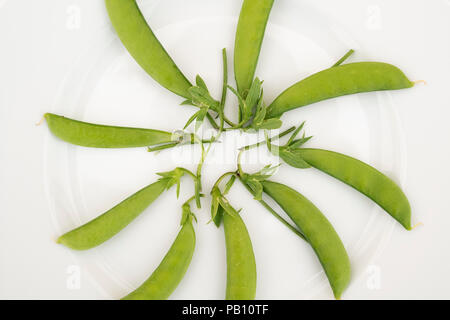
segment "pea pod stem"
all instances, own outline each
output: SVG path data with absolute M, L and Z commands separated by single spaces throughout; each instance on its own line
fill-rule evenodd
M 214 119 L 209 112 L 206 115 L 207 118 L 213 128 L 217 130 L 218 128 L 219 130 L 219 127 L 215 121 Z
M 101 215 L 79 227 L 68 232 L 58 238 L 57 242 L 75 250 L 85 250 L 90 249 L 99 245 L 111 238 L 133 221 L 140 214 L 155 200 L 166 190 L 168 185 L 167 181 L 160 180 L 140 190 Z
M 223 174 L 222 174 L 216 181 L 213 187 L 213 189 L 215 188 L 219 188 L 219 185 L 226 177 L 235 175 L 236 177 L 236 172 L 227 172 Z
M 147 147 L 147 151 L 150 152 L 154 152 L 163 150 L 179 146 L 181 145 L 177 142 L 174 143 L 171 143 L 160 145 L 153 147 Z M 202 140 L 202 143 L 207 144 L 217 143 L 217 141 L 213 141 L 210 139 L 206 139 L 208 140 Z M 190 144 L 192 145 L 196 143 L 192 142 Z
M 353 48 L 352 50 L 351 48 L 347 53 L 336 62 L 332 67 L 336 67 L 340 65 L 351 56 L 354 52 Z

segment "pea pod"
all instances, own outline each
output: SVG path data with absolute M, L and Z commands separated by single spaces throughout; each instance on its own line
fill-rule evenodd
M 254 300 L 256 292 L 256 282 L 257 278 L 256 271 L 256 264 L 251 240 L 246 227 L 238 212 L 232 207 L 224 197 L 221 197 L 219 201 L 220 203 L 220 210 L 224 227 L 227 257 L 227 275 L 226 300 Z
M 264 36 L 266 26 L 274 0 L 244 0 L 241 10 L 236 33 L 234 60 L 234 69 L 238 92 L 243 96 L 247 93 L 252 84 Z
M 195 232 L 192 223 L 192 217 L 189 217 L 183 224 L 181 229 L 171 247 L 160 264 L 146 281 L 142 285 L 122 299 L 125 300 L 166 300 L 176 288 L 184 276 L 192 259 L 195 247 Z
M 49 128 L 54 135 L 63 140 L 72 144 L 88 147 L 103 148 L 125 148 L 151 146 L 160 144 L 171 143 L 172 133 L 157 130 L 136 128 L 101 125 L 85 122 L 75 120 L 47 112 L 44 116 L 47 122 Z
M 277 97 L 268 108 L 266 118 L 272 118 L 280 116 L 287 111 L 328 99 L 351 94 L 366 92 L 385 90 L 395 90 L 413 87 L 414 83 L 409 80 L 400 69 L 390 64 L 377 62 L 359 62 L 357 63 L 351 63 L 330 68 L 312 75 L 298 82 L 286 90 Z
M 57 242 L 76 250 L 86 250 L 98 246 L 112 237 L 134 220 L 138 216 L 155 200 L 166 190 L 170 188 L 172 185 L 177 184 L 177 194 L 179 194 L 180 179 L 185 173 L 194 174 L 183 168 L 176 168 L 173 171 L 158 173 L 161 177 L 158 181 L 143 188 L 103 214 L 81 226 L 59 237 Z
M 113 26 L 123 44 L 139 65 L 155 80 L 164 87 L 180 96 L 190 99 L 188 90 L 192 85 L 179 69 L 157 38 L 147 23 L 135 0 L 105 0 L 106 7 Z
M 374 168 L 363 162 L 354 158 L 335 152 L 326 150 L 305 148 L 299 148 L 290 151 L 295 157 L 347 184 L 367 196 L 375 202 L 408 230 L 411 230 L 411 210 L 409 202 L 404 193 L 397 184 L 388 177 Z M 293 161 L 288 164 L 293 164 Z
M 265 193 L 274 199 L 300 229 L 315 252 L 325 271 L 336 299 L 340 299 L 343 292 L 350 282 L 351 274 L 351 268 L 348 256 L 343 244 L 335 230 L 331 224 L 315 205 L 298 192 L 287 186 L 282 184 L 266 180 L 262 182 Z

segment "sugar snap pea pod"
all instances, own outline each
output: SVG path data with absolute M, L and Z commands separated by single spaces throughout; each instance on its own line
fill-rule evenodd
M 68 232 L 60 237 L 57 242 L 76 250 L 86 250 L 98 246 L 115 235 L 129 224 L 138 216 L 155 200 L 166 190 L 177 183 L 177 194 L 179 194 L 180 178 L 187 173 L 192 177 L 196 177 L 191 172 L 183 168 L 177 168 L 172 171 L 157 174 L 161 176 L 158 181 L 143 188 L 100 216 L 73 230 Z
M 106 7 L 111 21 L 119 37 L 123 44 L 139 65 L 155 80 L 164 87 L 173 92 L 185 98 L 190 99 L 188 90 L 192 85 L 179 69 L 159 41 L 147 23 L 138 6 L 135 0 L 105 0 Z
M 374 91 L 403 89 L 412 87 L 415 84 L 409 80 L 400 69 L 390 64 L 377 62 L 358 62 L 333 67 L 314 74 L 298 82 L 280 94 L 271 104 L 268 108 L 266 118 L 278 117 L 287 111 L 328 99 L 351 94 Z
M 219 199 L 220 205 L 223 209 L 223 220 L 226 244 L 227 262 L 227 275 L 226 300 L 254 300 L 256 292 L 256 264 L 251 240 L 246 227 L 238 212 L 234 209 L 224 197 Z
M 291 151 L 297 158 L 302 160 L 311 166 L 316 168 L 351 186 L 371 199 L 375 202 L 408 230 L 411 230 L 411 210 L 409 202 L 404 193 L 397 184 L 388 177 L 374 168 L 363 162 L 354 158 L 335 152 L 326 150 L 305 148 L 299 148 Z
M 125 148 L 151 146 L 172 142 L 172 133 L 157 130 L 136 128 L 101 125 L 79 121 L 47 112 L 44 116 L 50 130 L 54 135 L 63 140 L 72 144 L 88 147 L 103 148 Z
M 234 67 L 235 75 L 238 91 L 242 96 L 249 90 L 252 84 L 266 27 L 269 16 L 274 0 L 244 0 L 241 10 L 236 33 L 234 60 Z
M 336 299 L 340 299 L 343 292 L 350 282 L 351 274 L 351 268 L 348 256 L 343 244 L 335 230 L 331 224 L 315 205 L 298 192 L 287 186 L 282 184 L 266 180 L 262 182 L 265 193 L 274 199 L 300 229 L 312 247 L 324 269 Z
M 142 189 L 129 197 L 111 209 L 96 218 L 77 228 L 62 235 L 57 242 L 75 250 L 86 250 L 97 246 L 110 239 L 130 223 L 150 205 L 153 201 L 159 197 L 168 186 L 168 180 L 162 179 Z
M 192 216 L 189 216 L 183 223 L 178 235 L 167 253 L 160 264 L 146 281 L 138 288 L 126 296 L 121 299 L 125 300 L 166 300 L 176 288 L 184 276 L 192 259 L 195 247 L 195 233 L 192 222 Z

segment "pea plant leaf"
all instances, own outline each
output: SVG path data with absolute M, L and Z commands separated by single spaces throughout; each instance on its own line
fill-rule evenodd
M 185 100 L 181 103 L 179 104 L 182 105 L 189 105 L 193 106 L 194 105 L 192 101 L 193 100 Z
M 220 210 L 219 198 L 222 196 L 220 191 L 218 187 L 214 187 L 211 191 L 212 200 L 211 201 L 211 221 L 213 221 L 216 226 L 219 227 L 221 223 L 221 219 L 222 217 L 221 212 L 222 214 L 224 213 Z
M 192 100 L 193 104 L 199 107 L 207 107 L 217 112 L 219 111 L 219 102 L 212 98 L 210 94 L 207 89 L 197 86 L 195 86 L 188 89 L 188 90 L 192 98 Z
M 201 77 L 202 76 L 198 75 L 196 77 L 196 83 L 197 87 L 199 87 L 205 89 L 207 92 L 208 90 L 208 89 L 205 82 Z
M 291 142 L 291 145 L 290 143 L 289 148 L 293 149 L 298 148 L 305 144 L 307 142 L 312 138 L 312 136 L 308 136 L 308 137 L 303 136 L 301 139 L 297 139 Z
M 258 130 L 262 129 L 267 130 L 274 130 L 280 128 L 282 125 L 282 121 L 279 119 L 271 118 L 273 119 L 268 119 L 261 122 L 262 123 L 252 125 L 253 129 Z
M 228 194 L 229 191 L 233 185 L 236 179 L 236 176 L 234 175 L 232 175 L 229 180 L 225 186 L 224 192 L 223 193 L 224 195 Z
M 186 123 L 183 129 L 184 130 L 195 120 L 196 120 L 201 110 L 199 110 L 191 116 Z
M 262 200 L 263 188 L 261 182 L 258 180 L 250 177 L 246 180 L 246 184 L 253 190 L 254 194 L 254 199 L 257 200 Z
M 224 211 L 223 207 L 219 205 L 215 215 L 213 219 L 214 224 L 218 227 L 220 227 L 221 222 L 222 222 Z
M 197 223 L 197 218 L 195 214 L 192 211 L 189 203 L 187 202 L 182 205 L 182 217 L 180 223 L 181 227 L 182 226 L 188 222 L 191 222 L 193 218 Z
M 213 110 L 217 113 L 220 113 L 221 106 L 220 102 L 216 101 L 210 94 L 205 82 L 198 74 L 196 80 L 196 86 L 189 87 L 188 91 L 191 97 L 191 100 L 186 100 L 181 104 L 190 104 L 196 106 L 200 109 L 193 115 L 189 119 L 183 128 L 186 129 L 195 119 L 195 132 L 197 132 L 200 127 L 203 123 L 205 118 L 208 114 L 209 110 Z
M 300 152 L 299 154 L 299 149 L 294 149 L 281 147 L 279 151 L 279 155 L 283 160 L 285 162 L 289 165 L 296 168 L 302 168 L 300 169 L 310 168 L 311 166 L 302 158 Z
M 250 187 L 253 191 L 255 200 L 262 200 L 263 188 L 261 182 L 266 180 L 272 176 L 276 171 L 279 165 L 273 166 L 269 164 L 264 167 L 259 171 L 255 173 L 251 174 L 243 174 L 241 177 L 242 181 Z
M 263 95 L 262 93 L 260 99 L 258 102 L 255 114 L 255 117 L 253 118 L 252 125 L 253 128 L 259 127 L 264 121 L 266 114 L 266 109 L 263 102 Z
M 198 112 L 198 114 L 196 118 L 195 127 L 195 132 L 197 132 L 202 124 L 209 110 L 209 108 L 207 107 L 202 107 Z
M 274 155 L 278 156 L 285 162 L 291 166 L 297 168 L 310 168 L 311 166 L 302 158 L 300 148 L 302 146 L 312 138 L 311 136 L 306 137 L 304 132 L 301 138 L 295 139 L 303 128 L 305 123 L 304 121 L 293 133 L 286 144 L 282 146 L 279 146 L 271 144 L 270 141 L 267 141 L 267 147 Z
M 249 121 L 243 126 L 249 128 L 247 129 L 252 129 L 256 131 L 261 130 L 272 130 L 280 128 L 282 125 L 282 120 L 274 118 L 269 119 L 265 119 L 267 113 L 267 109 L 263 101 L 263 91 L 260 87 L 260 95 L 257 102 L 256 106 L 252 108 L 252 114 Z M 247 98 L 251 97 L 250 94 Z
M 177 168 L 171 171 L 156 173 L 161 177 L 158 181 L 167 181 L 166 190 L 170 189 L 175 183 L 177 186 L 177 198 L 179 197 L 180 185 L 181 178 L 185 173 L 184 169 L 179 168 Z
M 261 81 L 257 78 L 255 78 L 250 88 L 246 98 L 242 109 L 242 122 L 245 124 L 250 121 L 253 115 L 256 110 L 257 106 L 262 99 L 262 81 Z

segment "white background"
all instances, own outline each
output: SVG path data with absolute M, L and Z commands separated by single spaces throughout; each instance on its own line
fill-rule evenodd
M 141 150 L 89 150 L 68 146 L 49 135 L 46 125 L 34 126 L 45 112 L 52 111 L 87 121 L 148 127 L 167 130 L 181 127 L 192 112 L 189 108 L 177 106 L 180 100 L 155 84 L 129 57 L 116 38 L 101 0 L 0 1 L 0 264 L 0 299 L 117 299 L 141 282 L 157 265 L 176 234 L 182 199 L 176 202 L 173 190 L 119 235 L 93 253 L 77 253 L 53 243 L 60 233 L 88 220 L 155 179 L 154 173 L 175 167 L 172 153 L 162 153 L 156 157 Z M 448 75 L 450 71 L 450 0 L 349 1 L 276 0 L 257 72 L 265 82 L 268 101 L 292 82 L 329 65 L 353 45 L 357 51 L 350 61 L 377 60 L 397 64 L 413 80 L 426 80 L 428 84 L 392 94 L 345 98 L 292 112 L 292 116 L 283 118 L 287 127 L 308 119 L 307 132 L 315 136 L 312 146 L 329 148 L 356 156 L 386 172 L 401 183 L 411 202 L 414 223 L 421 222 L 422 226 L 410 232 L 405 231 L 369 201 L 338 182 L 317 172 L 282 167 L 274 178 L 301 190 L 317 204 L 332 221 L 349 250 L 356 274 L 343 299 L 415 299 L 448 298 L 450 259 L 449 243 L 450 207 L 448 199 L 450 188 L 449 118 L 450 114 Z M 241 2 L 236 0 L 160 1 L 139 1 L 146 17 L 180 67 L 190 79 L 200 72 L 216 93 L 220 85 L 220 48 L 227 47 L 232 58 L 233 36 Z M 273 219 L 237 183 L 230 197 L 235 206 L 244 208 L 242 213 L 252 237 L 258 266 L 258 298 L 289 299 L 331 299 L 331 293 L 313 253 Z M 225 275 L 223 233 L 207 223 L 209 202 L 205 200 L 203 210 L 198 211 L 197 249 L 188 274 L 172 297 L 176 299 L 218 299 L 223 298 Z M 205 191 L 224 170 L 233 170 L 233 164 L 208 164 L 205 169 Z M 356 250 L 360 241 L 368 241 L 367 237 L 374 237 L 375 247 Z M 78 267 L 81 275 L 79 288 L 69 280 Z M 189 196 L 190 182 L 183 183 L 183 197 Z M 361 229 L 382 226 L 385 232 Z M 76 174 L 69 170 L 74 162 L 77 169 Z

